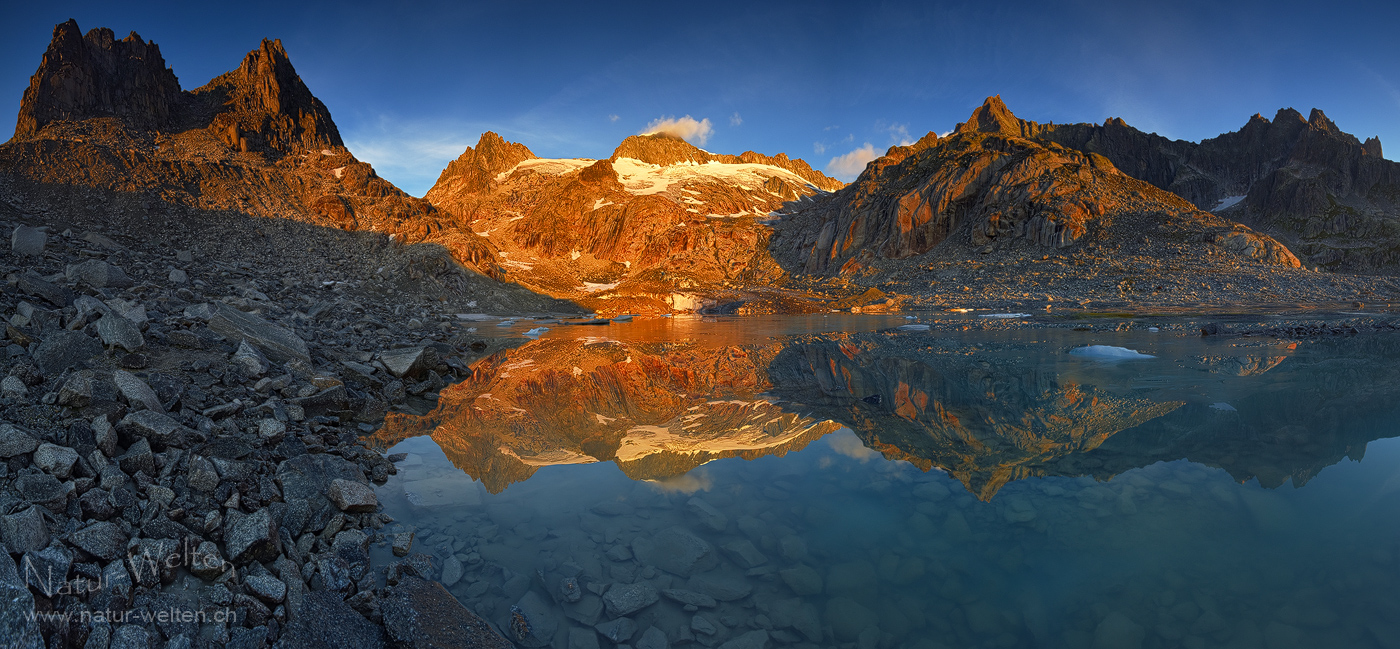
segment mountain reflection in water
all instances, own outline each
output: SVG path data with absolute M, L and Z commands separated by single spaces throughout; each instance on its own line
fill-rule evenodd
M 669 339 L 543 338 L 480 360 L 469 378 L 443 391 L 437 408 L 425 416 L 391 415 L 373 441 L 384 449 L 410 437 L 429 435 L 453 464 L 496 494 L 544 466 L 612 461 L 631 479 L 666 480 L 715 459 L 786 454 L 845 426 L 883 457 L 946 471 L 981 500 L 990 500 L 1006 483 L 1030 477 L 1087 475 L 1103 481 L 1130 469 L 1182 458 L 1224 470 L 1241 483 L 1256 477 L 1267 488 L 1291 481 L 1297 487 L 1344 457 L 1360 459 L 1368 441 L 1397 434 L 1389 423 L 1400 402 L 1400 338 L 1382 335 L 1298 343 L 1264 338 L 1209 340 L 1146 334 L 1094 334 L 1056 329 L 1001 332 L 875 332 Z M 1152 353 L 1157 358 L 1116 362 L 1086 360 L 1066 353 L 1083 344 L 1119 345 Z

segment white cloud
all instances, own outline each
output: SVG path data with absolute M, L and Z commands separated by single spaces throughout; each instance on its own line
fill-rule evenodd
M 827 146 L 821 142 L 814 142 L 813 146 L 814 152 L 818 155 L 824 154 L 827 149 Z
M 896 142 L 901 146 L 906 146 L 913 144 L 914 140 L 909 135 L 907 124 L 893 124 L 887 129 L 890 133 L 892 142 Z
M 616 114 L 612 114 L 608 116 L 608 118 L 610 122 L 617 122 L 620 118 L 620 116 Z
M 675 136 L 703 146 L 713 131 L 712 123 L 707 118 L 697 121 L 688 114 L 680 118 L 664 117 L 651 121 L 640 134 L 646 135 L 661 133 Z
M 730 126 L 738 126 L 742 124 L 743 120 L 739 113 L 735 112 L 729 119 Z
M 844 429 L 827 437 L 826 440 L 829 446 L 837 453 L 857 460 L 863 463 L 880 456 L 880 454 L 864 445 L 858 437 L 848 429 Z
M 842 155 L 832 158 L 825 168 L 826 172 L 841 180 L 850 181 L 860 174 L 864 169 L 867 163 L 879 157 L 873 145 L 867 142 L 861 147 Z
M 676 492 L 686 494 L 691 494 L 701 491 L 709 491 L 712 487 L 712 480 L 709 474 L 703 470 L 697 470 L 686 474 L 655 480 L 645 481 L 649 486 L 658 491 L 665 492 Z

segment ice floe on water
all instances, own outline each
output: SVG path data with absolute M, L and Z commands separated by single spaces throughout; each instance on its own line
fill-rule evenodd
M 1007 319 L 1025 318 L 1032 316 L 1028 313 L 995 313 L 993 314 L 982 314 L 977 317 L 984 318 Z
M 1073 349 L 1068 354 L 1075 356 L 1098 360 L 1126 360 L 1155 358 L 1155 356 L 1122 347 L 1103 345 L 1090 345 Z
M 535 327 L 525 332 L 524 335 L 529 336 L 538 336 L 550 330 L 548 327 Z
M 897 330 L 904 331 L 927 331 L 931 328 L 929 325 L 921 324 L 907 324 L 897 327 Z

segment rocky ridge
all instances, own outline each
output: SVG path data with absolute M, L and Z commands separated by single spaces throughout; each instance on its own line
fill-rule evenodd
M 1307 117 L 1292 108 L 1283 108 L 1270 120 L 1256 113 L 1240 130 L 1193 143 L 1141 132 L 1115 117 L 1100 124 L 1039 125 L 1027 122 L 1025 137 L 1054 142 L 1082 151 L 1103 155 L 1124 173 L 1181 196 L 1200 209 L 1216 212 L 1260 229 L 1282 239 L 1310 265 L 1345 272 L 1393 272 L 1400 263 L 1400 164 L 1383 158 L 1381 142 L 1375 137 L 1363 141 L 1339 129 L 1322 111 L 1314 108 Z
M 771 250 L 783 268 L 818 285 L 851 284 L 911 295 L 909 304 L 935 306 L 985 301 L 1025 306 L 1059 302 L 1134 305 L 1211 303 L 1280 303 L 1337 300 L 1396 293 L 1394 285 L 1382 279 L 1332 276 L 1308 271 L 1285 245 L 1238 222 L 1199 209 L 1175 195 L 1122 173 L 1108 158 L 1039 138 L 1048 127 L 1016 118 L 997 97 L 990 98 L 946 138 L 930 133 L 913 145 L 892 147 L 847 188 L 794 207 L 777 222 Z M 1065 267 L 1065 273 L 1044 273 L 1046 265 Z
M 627 137 L 609 159 L 539 159 L 525 147 L 489 132 L 446 169 L 426 196 L 436 207 L 457 217 L 452 227 L 490 240 L 504 277 L 538 292 L 570 300 L 601 313 L 644 313 L 712 309 L 746 312 L 815 310 L 823 307 L 825 298 L 783 289 L 786 275 L 768 256 L 769 220 L 787 204 L 839 188 L 842 184 L 813 170 L 803 161 L 748 152 L 738 156 L 711 154 L 673 136 L 662 134 Z
M 0 147 L 0 173 L 8 177 L 13 202 L 52 200 L 55 193 L 93 190 L 123 196 L 125 203 L 147 210 L 169 207 L 289 219 L 337 229 L 378 232 L 415 243 L 445 229 L 441 214 L 429 202 L 409 196 L 380 177 L 345 148 L 327 109 L 301 81 L 280 41 L 263 41 L 237 68 L 192 91 L 182 91 L 155 46 L 134 35 L 115 41 L 109 29 L 95 29 L 82 36 L 75 21 L 57 25 L 54 37 L 24 97 L 14 138 Z M 441 241 L 463 265 L 490 276 L 498 271 L 489 244 L 466 230 Z

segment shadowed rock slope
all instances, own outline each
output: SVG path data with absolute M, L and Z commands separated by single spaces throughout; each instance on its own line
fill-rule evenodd
M 1121 172 L 1109 158 L 1040 138 L 1049 127 L 1018 119 L 994 96 L 946 138 L 930 133 L 912 145 L 892 147 L 847 188 L 794 207 L 776 224 L 771 251 L 785 269 L 826 285 L 849 283 L 912 294 L 915 302 L 930 305 L 967 302 L 968 297 L 1005 304 L 1053 301 L 1159 304 L 1297 302 L 1333 300 L 1395 289 L 1387 284 L 1349 278 L 1339 291 L 1330 283 L 1337 280 L 1303 270 L 1297 257 L 1277 240 L 1230 219 L 1201 210 L 1180 197 Z
M 603 313 L 714 309 L 747 312 L 815 310 L 823 307 L 820 297 L 785 291 L 786 274 L 768 255 L 769 221 L 786 203 L 838 189 L 842 184 L 785 155 L 767 156 L 749 151 L 739 156 L 711 154 L 673 136 L 661 134 L 628 137 L 607 160 L 537 158 L 526 147 L 489 132 L 446 169 L 426 197 L 435 206 L 456 216 L 453 228 L 486 237 L 495 248 L 505 277 L 544 294 L 572 300 Z
M 1400 267 L 1400 164 L 1383 158 L 1379 138 L 1360 139 L 1339 129 L 1322 111 L 1314 108 L 1306 118 L 1293 108 L 1279 109 L 1272 121 L 1256 113 L 1241 129 L 1196 143 L 1144 133 L 1115 118 L 1102 124 L 1036 125 L 1027 136 L 1104 156 L 1125 173 L 1183 197 L 1202 210 L 1210 210 L 1254 226 L 1282 239 L 1310 265 L 1346 272 L 1393 272 Z
M 117 232 L 162 232 L 160 222 L 221 213 L 255 217 L 291 219 L 326 228 L 391 235 L 398 242 L 417 243 L 432 239 L 450 252 L 440 270 L 466 279 L 454 283 L 511 295 L 496 308 L 566 308 L 516 287 L 504 287 L 452 263 L 452 259 L 486 276 L 500 276 L 492 246 L 468 230 L 445 232 L 444 215 L 426 201 L 407 195 L 347 151 L 325 105 L 315 98 L 296 73 L 280 41 L 263 41 L 237 68 L 192 91 L 183 91 L 154 43 L 148 43 L 134 33 L 120 41 L 105 27 L 82 34 L 74 21 L 60 24 L 23 98 L 14 138 L 0 147 L 0 172 L 9 203 L 32 213 L 58 209 L 66 220 L 91 220 Z M 198 223 L 181 223 L 187 229 L 201 229 L 209 240 L 219 240 L 220 219 L 209 217 Z

